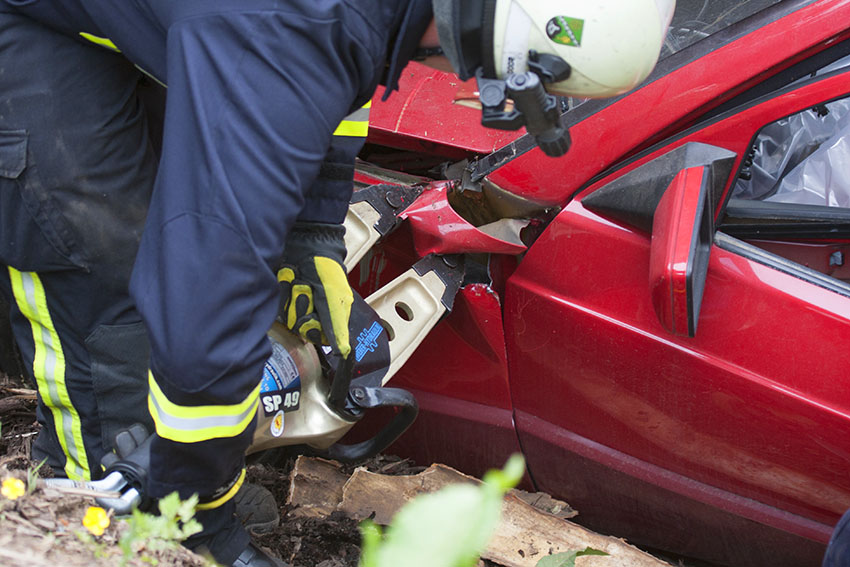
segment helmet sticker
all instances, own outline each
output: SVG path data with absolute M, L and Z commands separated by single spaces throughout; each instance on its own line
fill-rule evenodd
M 546 25 L 546 32 L 548 36 L 552 41 L 563 45 L 579 47 L 581 44 L 584 20 L 562 16 L 550 18 Z

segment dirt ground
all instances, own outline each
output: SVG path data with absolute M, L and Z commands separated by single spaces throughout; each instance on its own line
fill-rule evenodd
M 122 565 L 123 557 L 116 544 L 127 526 L 113 520 L 102 536 L 95 538 L 88 535 L 82 523 L 86 509 L 95 503 L 91 497 L 65 494 L 49 488 L 36 488 L 32 492 L 13 501 L 0 497 L 0 565 L 25 565 L 33 567 L 54 567 L 58 565 L 70 567 Z M 354 567 L 358 564 L 360 536 L 356 522 L 341 515 L 323 519 L 288 518 L 285 504 L 291 460 L 281 457 L 276 464 L 250 464 L 247 479 L 270 489 L 281 506 L 281 524 L 275 531 L 254 536 L 259 543 L 295 567 Z M 31 444 L 39 430 L 35 415 L 35 395 L 26 385 L 0 374 L 0 480 L 13 476 L 25 480 L 39 464 L 29 459 Z M 164 551 L 142 550 L 138 557 L 127 560 L 126 565 L 151 565 L 151 558 L 163 565 L 204 566 L 203 560 L 181 548 Z M 419 472 L 408 462 L 397 458 L 380 456 L 365 464 L 369 469 L 386 473 Z M 35 475 L 48 478 L 53 472 L 43 467 Z
M 201 567 L 209 563 L 179 546 L 164 550 L 143 548 L 133 556 L 124 557 L 117 543 L 128 528 L 126 522 L 113 520 L 102 536 L 92 538 L 83 526 L 82 519 L 88 507 L 96 504 L 91 496 L 71 494 L 40 486 L 14 501 L 0 496 L 0 565 L 26 565 L 30 567 L 100 567 L 124 565 L 135 567 L 154 565 Z M 271 490 L 280 508 L 281 524 L 269 533 L 254 535 L 257 542 L 294 567 L 357 567 L 360 554 L 360 535 L 357 522 L 337 512 L 326 518 L 296 517 L 286 505 L 294 457 L 267 454 L 261 461 L 249 462 L 247 479 Z M 30 460 L 30 448 L 39 430 L 35 415 L 35 393 L 28 385 L 0 374 L 0 482 L 12 475 L 36 486 L 37 477 L 51 477 L 53 472 Z M 420 473 L 425 467 L 397 457 L 381 455 L 362 464 L 370 471 L 391 475 Z M 706 567 L 703 563 L 685 561 L 677 557 L 664 556 L 659 558 L 677 567 Z M 499 567 L 494 563 L 481 560 L 478 567 Z M 348 474 L 356 468 L 351 464 Z

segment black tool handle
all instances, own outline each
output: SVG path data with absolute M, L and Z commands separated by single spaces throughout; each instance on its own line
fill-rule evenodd
M 370 457 L 381 452 L 394 442 L 415 420 L 418 414 L 418 404 L 413 394 L 405 390 L 397 388 L 371 387 L 358 387 L 351 389 L 350 401 L 355 405 L 363 409 L 371 409 L 383 407 L 394 407 L 400 410 L 387 425 L 383 428 L 373 437 L 365 441 L 349 445 L 337 443 L 320 454 L 320 456 L 341 461 L 354 461 Z
M 140 509 L 145 509 L 150 501 L 148 495 L 147 486 L 148 472 L 150 468 L 150 447 L 155 434 L 151 434 L 146 438 L 128 455 L 110 464 L 103 475 L 107 477 L 110 473 L 119 472 L 124 478 L 129 486 L 137 490 L 141 497 Z

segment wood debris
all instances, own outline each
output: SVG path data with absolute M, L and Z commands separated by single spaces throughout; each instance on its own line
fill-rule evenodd
M 300 517 L 326 517 L 337 508 L 342 499 L 344 485 L 349 478 L 341 472 L 338 463 L 318 458 L 307 458 L 302 456 L 297 459 L 290 475 L 290 490 L 288 496 L 287 503 L 295 508 L 289 514 Z
M 578 564 L 583 566 L 654 567 L 668 567 L 665 563 L 617 538 L 598 534 L 565 519 L 577 515 L 567 504 L 545 496 L 512 491 L 504 498 L 501 522 L 482 557 L 504 567 L 534 567 L 541 558 L 549 554 L 583 549 L 589 547 L 607 552 L 610 557 L 588 556 L 580 558 Z M 433 492 L 449 484 L 481 482 L 446 466 L 435 464 L 418 474 L 393 476 L 373 473 L 359 467 L 348 477 L 334 462 L 300 456 L 292 472 L 289 504 L 295 507 L 294 513 L 305 515 L 326 515 L 338 510 L 357 520 L 371 517 L 378 524 L 388 524 L 397 510 L 419 494 Z

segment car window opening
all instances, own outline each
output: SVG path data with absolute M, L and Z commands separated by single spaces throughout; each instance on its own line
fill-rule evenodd
M 850 99 L 846 98 L 821 105 L 779 120 L 764 127 L 757 136 L 732 195 L 733 199 L 755 200 L 764 202 L 832 207 L 850 210 L 850 169 L 840 166 L 850 162 Z

